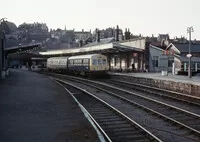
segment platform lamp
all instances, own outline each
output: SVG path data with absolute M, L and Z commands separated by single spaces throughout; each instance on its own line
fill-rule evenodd
M 189 33 L 189 54 L 188 52 L 187 56 L 189 60 L 188 63 L 189 63 L 188 66 L 188 77 L 191 78 L 191 56 L 192 58 L 191 51 L 191 33 L 194 32 L 192 25 L 191 27 L 188 27 L 187 29 L 187 33 Z
M 3 68 L 3 71 L 5 67 L 4 60 L 4 55 L 5 57 L 4 53 L 5 55 L 4 50 L 4 45 L 2 44 L 5 44 L 1 42 L 0 49 L 1 51 L 2 49 L 2 57 L 1 56 L 0 58 L 2 58 L 2 68 L 1 66 L 0 69 L 1 71 Z M 2 40 L 4 35 L 4 34 L 2 22 L 6 21 L 4 20 L 8 18 L 1 18 L 0 21 L 0 40 L 4 41 Z M 1 46 L 2 46 L 2 47 L 1 48 Z M 0 76 L 1 76 L 1 75 L 0 74 Z

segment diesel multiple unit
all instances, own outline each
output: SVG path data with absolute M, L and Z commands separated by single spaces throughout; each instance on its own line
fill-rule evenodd
M 47 59 L 47 67 L 49 71 L 69 72 L 73 72 L 73 73 L 85 75 L 95 73 L 106 73 L 108 70 L 107 57 L 103 55 L 99 54 L 90 54 L 88 55 L 83 55 L 67 57 L 54 57 Z

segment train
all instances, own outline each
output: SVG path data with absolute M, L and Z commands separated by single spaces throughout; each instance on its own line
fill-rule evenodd
M 107 58 L 105 55 L 99 54 L 89 54 L 85 55 L 81 55 L 64 57 L 52 57 L 47 59 L 47 67 L 48 71 L 53 72 L 57 72 L 70 73 L 83 75 L 85 76 L 99 74 L 107 74 L 108 70 L 109 70 L 108 65 Z

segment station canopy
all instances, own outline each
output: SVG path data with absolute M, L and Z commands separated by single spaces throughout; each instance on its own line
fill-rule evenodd
M 107 54 L 112 53 L 129 52 L 144 52 L 145 46 L 145 41 L 144 39 L 140 39 L 138 45 L 138 41 L 134 40 L 135 41 L 117 42 L 102 44 L 98 44 L 91 46 L 85 46 L 77 48 L 60 49 L 58 50 L 51 50 L 44 52 L 39 52 L 39 54 L 46 56 L 64 55 L 72 55 L 81 54 L 96 53 Z M 144 44 L 141 44 L 142 43 Z M 139 46 L 141 47 L 138 47 Z
M 9 59 L 13 59 L 14 60 L 15 59 L 20 60 L 24 60 L 32 58 L 36 59 L 34 58 L 45 58 L 43 56 L 38 54 L 32 53 L 26 52 L 28 53 L 24 52 L 21 52 L 23 53 L 14 53 L 8 54 L 7 58 Z
M 23 45 L 13 46 L 15 47 L 4 48 L 4 52 L 5 51 L 12 53 L 18 52 L 20 49 L 20 51 L 24 51 L 35 48 L 39 47 L 43 44 L 39 42 L 37 43 L 32 43 Z

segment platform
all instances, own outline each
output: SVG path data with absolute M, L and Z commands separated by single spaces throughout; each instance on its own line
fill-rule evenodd
M 48 76 L 38 74 L 34 72 L 26 71 L 15 69 L 10 69 L 10 76 L 4 80 L 0 80 L 0 142 L 37 142 L 41 141 L 48 142 L 80 141 L 85 141 L 90 142 L 99 141 L 98 137 L 95 131 L 91 125 L 72 98 L 65 90 L 52 80 L 47 77 Z
M 173 75 L 170 73 L 169 72 L 167 76 L 162 76 L 162 74 L 160 73 L 112 73 L 110 74 L 122 75 L 131 76 L 138 77 L 149 78 L 163 80 L 178 82 L 187 83 L 196 85 L 200 85 L 200 75 L 198 76 L 199 75 L 195 76 L 192 76 L 192 78 L 187 77 L 189 76 L 177 75 Z
M 169 72 L 167 76 L 162 76 L 162 74 L 160 73 L 114 73 L 110 72 L 110 74 L 116 75 L 120 75 L 126 77 L 132 77 L 132 79 L 131 80 L 137 83 L 140 83 L 163 89 L 165 89 L 178 92 L 195 96 L 200 97 L 200 76 L 192 76 L 192 78 L 187 77 L 189 76 L 177 75 L 173 75 L 170 73 Z

